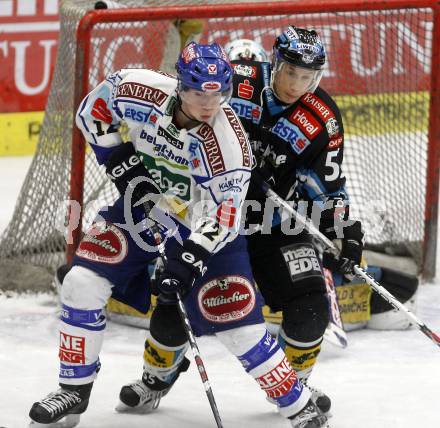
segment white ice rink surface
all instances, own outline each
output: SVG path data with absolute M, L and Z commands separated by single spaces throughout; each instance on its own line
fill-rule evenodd
M 439 398 L 440 394 L 440 350 L 416 328 L 404 332 L 395 331 L 383 332 L 367 330 L 349 333 L 349 347 L 344 350 L 325 344 L 310 383 L 324 390 L 333 400 L 331 428 L 440 428 Z M 27 414 L 33 402 L 57 387 L 58 358 L 57 308 L 55 297 L 49 295 L 10 297 L 2 295 L 0 299 L 0 428 L 25 428 L 28 421 Z M 86 428 L 177 428 L 216 427 L 194 362 L 187 373 L 182 376 L 154 414 L 141 416 L 117 414 L 114 410 L 121 385 L 141 375 L 144 330 L 122 326 L 109 322 L 101 358 L 102 368 L 92 393 L 89 409 L 82 417 L 79 427 Z M 265 399 L 254 380 L 247 375 L 238 363 L 214 337 L 202 337 L 198 341 L 225 428 L 278 428 L 290 426 Z M 30 163 L 30 158 L 0 158 L 0 230 L 6 226 L 27 168 Z M 421 286 L 417 315 L 434 331 L 440 332 L 440 283 Z

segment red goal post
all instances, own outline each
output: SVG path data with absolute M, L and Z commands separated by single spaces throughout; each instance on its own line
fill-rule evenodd
M 245 25 L 245 18 L 256 28 L 264 32 L 264 19 L 275 16 L 281 22 L 296 22 L 295 16 L 301 16 L 297 25 L 301 26 L 304 14 L 313 15 L 334 23 L 340 13 L 340 19 L 347 19 L 355 24 L 359 17 L 369 18 L 369 12 L 377 17 L 382 13 L 403 10 L 402 15 L 424 9 L 430 10 L 432 15 L 432 38 L 431 69 L 429 87 L 428 139 L 424 206 L 415 209 L 423 211 L 423 233 L 420 254 L 416 254 L 423 273 L 426 278 L 432 278 L 435 271 L 435 261 L 437 234 L 439 165 L 440 135 L 440 85 L 439 68 L 440 46 L 440 10 L 437 2 L 424 0 L 404 1 L 400 0 L 378 1 L 315 0 L 315 1 L 228 4 L 160 7 L 145 9 L 141 8 L 126 10 L 122 9 L 90 12 L 81 20 L 77 34 L 77 46 L 76 95 L 75 107 L 90 89 L 88 85 L 89 77 L 92 32 L 96 24 L 117 22 L 156 21 L 172 19 L 221 19 L 242 17 L 239 23 L 234 25 L 236 29 Z M 81 201 L 82 197 L 85 148 L 83 140 L 78 129 L 74 128 L 72 150 L 71 199 Z M 74 231 L 74 241 L 69 247 L 69 255 L 72 256 L 80 238 L 80 227 Z M 357 167 L 369 169 L 369 165 L 361 159 Z M 249 20 L 250 17 L 260 17 L 259 22 Z M 335 54 L 333 51 L 329 56 L 330 62 Z M 405 197 L 399 194 L 387 197 Z M 390 192 L 399 190 L 389 187 Z M 377 156 L 381 156 L 379 146 Z M 391 172 L 383 170 L 383 175 Z M 326 79 L 321 83 L 325 87 Z M 271 38 L 277 33 L 271 33 Z M 346 124 L 348 130 L 351 124 Z M 401 227 L 397 224 L 391 227 Z M 386 23 L 386 16 L 382 22 Z M 399 231 L 393 233 L 399 235 Z

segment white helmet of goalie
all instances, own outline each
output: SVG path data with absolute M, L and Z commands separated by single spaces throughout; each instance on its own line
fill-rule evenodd
M 243 59 L 247 60 L 251 60 L 261 62 L 268 62 L 268 56 L 263 46 L 256 42 L 252 40 L 248 39 L 238 39 L 228 42 L 224 47 L 224 48 L 228 56 L 231 61 Z

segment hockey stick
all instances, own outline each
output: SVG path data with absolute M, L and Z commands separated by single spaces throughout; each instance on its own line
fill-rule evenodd
M 365 280 L 372 288 L 376 292 L 385 300 L 396 309 L 402 311 L 408 319 L 416 325 L 417 325 L 419 330 L 438 346 L 440 347 L 440 336 L 433 332 L 407 308 L 382 286 L 370 275 L 358 265 L 354 265 L 354 272 Z M 294 216 L 296 220 L 304 226 L 308 232 L 315 236 L 332 252 L 336 255 L 339 255 L 340 250 L 335 246 L 333 242 L 320 232 L 311 221 L 307 221 L 307 219 L 301 215 L 275 192 L 274 192 L 266 182 L 263 189 L 268 197 L 278 206 L 281 207 Z
M 210 383 L 207 374 L 192 328 L 190 324 L 189 318 L 179 292 L 176 292 L 178 308 L 190 345 L 194 358 L 199 373 L 212 411 L 218 428 L 223 428 L 222 422 Z M 150 227 L 157 245 L 160 256 L 164 263 L 167 261 L 164 246 L 160 232 L 156 222 L 150 217 L 151 207 L 148 203 L 142 203 L 146 214 L 151 220 L 153 224 Z
M 329 324 L 324 333 L 324 339 L 332 344 L 343 348 L 347 348 L 348 342 L 347 335 L 344 329 L 339 307 L 336 291 L 331 272 L 327 269 L 324 268 L 324 276 L 329 303 L 330 315 Z

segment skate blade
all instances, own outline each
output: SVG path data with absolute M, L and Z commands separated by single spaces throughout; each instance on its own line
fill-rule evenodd
M 80 419 L 80 415 L 78 414 L 69 414 L 60 420 L 56 422 L 47 424 L 41 424 L 37 422 L 33 421 L 32 420 L 28 426 L 28 428 L 35 428 L 39 427 L 44 428 L 72 428 L 76 427 L 79 423 Z
M 120 413 L 141 414 L 147 414 L 152 412 L 156 409 L 151 408 L 151 405 L 146 405 L 134 407 L 126 406 L 123 402 L 119 401 L 115 408 L 116 412 Z

